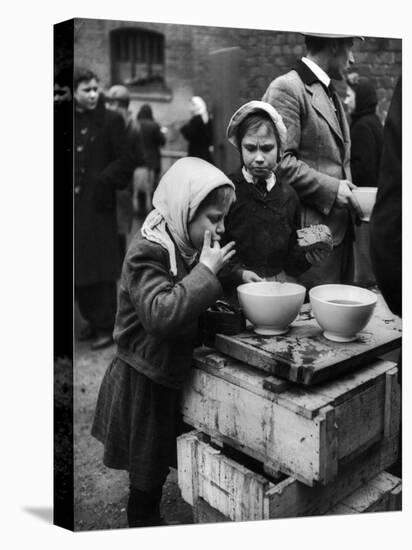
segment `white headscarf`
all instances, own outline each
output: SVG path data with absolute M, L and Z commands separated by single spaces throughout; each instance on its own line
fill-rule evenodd
M 199 96 L 194 96 L 191 98 L 192 106 L 192 110 L 195 116 L 196 115 L 200 115 L 202 119 L 205 124 L 207 123 L 209 118 L 206 104 L 204 100 Z
M 199 206 L 211 191 L 223 185 L 230 185 L 234 190 L 234 185 L 223 172 L 211 164 L 199 158 L 189 157 L 184 157 L 175 162 L 164 175 L 161 179 L 153 197 L 154 208 L 145 219 L 141 232 L 146 239 L 159 244 L 168 251 L 172 275 L 177 275 L 175 244 L 166 230 L 166 226 L 171 234 L 183 258 L 189 265 L 195 261 L 198 252 L 191 243 L 188 232 L 188 225 L 192 220 Z

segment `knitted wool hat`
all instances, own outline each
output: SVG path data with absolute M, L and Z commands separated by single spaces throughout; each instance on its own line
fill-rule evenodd
M 253 100 L 241 106 L 232 116 L 227 127 L 226 136 L 229 142 L 238 149 L 239 149 L 237 134 L 239 126 L 244 119 L 251 114 L 258 113 L 263 111 L 268 115 L 274 124 L 277 130 L 280 142 L 279 151 L 279 157 L 281 157 L 286 146 L 287 130 L 281 116 L 271 104 L 263 101 Z

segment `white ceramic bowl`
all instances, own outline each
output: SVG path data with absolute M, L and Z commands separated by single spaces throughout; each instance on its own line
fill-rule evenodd
M 365 221 L 369 221 L 374 205 L 376 201 L 377 187 L 359 187 L 351 192 L 355 193 L 354 194 L 362 210 L 363 215 L 362 220 Z
M 318 323 L 323 330 L 323 334 L 327 339 L 339 342 L 346 342 L 355 340 L 358 334 L 368 323 L 373 313 L 377 300 L 377 295 L 366 289 L 355 286 L 339 284 L 327 284 L 314 287 L 309 292 L 310 301 L 313 314 Z
M 275 335 L 282 334 L 288 331 L 289 326 L 297 316 L 303 303 L 306 290 L 304 286 L 292 283 L 270 282 L 259 282 L 240 285 L 237 289 L 240 304 L 246 317 L 254 326 L 254 331 L 259 334 L 266 335 Z

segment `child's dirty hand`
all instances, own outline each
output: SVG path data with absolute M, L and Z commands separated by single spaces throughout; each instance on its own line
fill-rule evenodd
M 242 273 L 242 281 L 245 283 L 260 282 L 265 280 L 262 278 L 254 272 L 249 270 L 244 270 Z
M 218 240 L 212 241 L 211 232 L 205 230 L 203 247 L 200 255 L 199 262 L 207 266 L 213 273 L 217 274 L 222 267 L 226 264 L 235 253 L 234 247 L 235 243 L 234 241 L 228 242 L 225 246 L 221 247 Z

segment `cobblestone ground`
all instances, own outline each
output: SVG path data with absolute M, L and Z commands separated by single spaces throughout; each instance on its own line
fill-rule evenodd
M 74 371 L 74 434 L 75 456 L 75 520 L 76 530 L 86 530 L 127 528 L 126 508 L 128 485 L 128 477 L 126 472 L 106 468 L 102 462 L 103 446 L 90 435 L 91 425 L 99 386 L 106 368 L 114 354 L 114 346 L 101 351 L 91 351 L 88 343 L 76 343 Z M 162 514 L 168 524 L 193 524 L 191 507 L 182 500 L 177 483 L 177 470 L 171 470 L 164 488 L 161 509 Z

